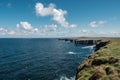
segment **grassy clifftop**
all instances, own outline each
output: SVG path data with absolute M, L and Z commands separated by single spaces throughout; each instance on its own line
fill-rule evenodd
M 111 41 L 110 42 L 108 45 L 107 45 L 103 47 L 102 47 L 97 51 L 93 53 L 85 60 L 83 62 L 78 68 L 78 72 L 76 76 L 76 80 L 120 80 L 120 38 L 103 38 Z

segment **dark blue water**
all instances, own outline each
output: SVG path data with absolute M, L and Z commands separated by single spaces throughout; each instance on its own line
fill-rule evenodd
M 0 39 L 0 80 L 59 80 L 64 78 L 65 79 L 72 77 L 74 77 L 76 73 L 76 70 L 78 66 L 91 52 L 92 51 L 88 48 L 84 48 L 83 50 L 82 46 L 76 46 L 72 43 L 61 41 L 57 39 Z

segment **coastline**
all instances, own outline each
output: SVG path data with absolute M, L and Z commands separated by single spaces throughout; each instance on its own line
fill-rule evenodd
M 119 55 L 120 51 L 120 38 L 104 38 L 102 39 L 110 40 L 110 42 L 103 45 L 96 45 L 97 48 L 94 53 L 93 53 L 89 56 L 88 57 L 88 58 L 83 61 L 82 64 L 80 64 L 77 70 L 76 79 L 74 80 L 120 80 L 120 53 Z

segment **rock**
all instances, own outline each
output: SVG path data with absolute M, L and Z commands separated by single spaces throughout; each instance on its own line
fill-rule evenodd
M 79 67 L 77 71 L 79 72 L 80 71 L 87 67 L 91 66 L 90 62 L 86 60 L 86 61 L 83 62 Z
M 88 56 L 89 59 L 93 59 L 99 57 L 99 55 L 97 54 L 92 54 Z
M 109 63 L 112 64 L 110 63 L 115 63 L 119 61 L 119 59 L 112 57 L 109 58 Z
M 88 79 L 91 80 L 96 80 L 100 78 L 101 76 L 99 74 L 95 74 L 93 75 Z
M 88 56 L 89 59 L 93 59 L 94 57 L 94 55 L 92 54 Z
M 84 67 L 89 67 L 90 66 L 90 62 L 89 61 L 85 61 L 84 63 Z
M 104 64 L 108 62 L 108 60 L 104 58 L 95 58 L 97 59 L 93 59 L 92 64 L 93 65 L 99 65 Z
M 112 72 L 113 74 L 113 71 L 111 67 L 107 67 L 105 70 L 107 75 L 111 74 Z
M 106 46 L 104 47 L 102 48 L 109 48 Z
M 100 49 L 102 47 L 107 45 L 110 41 L 105 41 L 101 42 L 94 47 L 96 48 L 95 51 L 96 51 Z
M 97 58 L 93 59 L 92 64 L 93 65 L 99 65 L 109 63 L 110 64 L 115 63 L 119 61 L 119 59 L 112 57 L 108 58 Z
M 102 76 L 106 74 L 105 71 L 104 71 L 102 66 L 99 66 L 95 68 L 94 73 L 89 79 L 90 80 L 97 80 L 102 77 Z

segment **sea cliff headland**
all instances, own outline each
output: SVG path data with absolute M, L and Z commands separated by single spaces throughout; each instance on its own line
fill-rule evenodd
M 95 52 L 91 53 L 88 57 L 88 58 L 83 61 L 82 64 L 81 64 L 78 66 L 75 80 L 120 80 L 120 38 L 104 38 L 106 37 L 102 38 L 88 38 L 84 37 L 82 38 L 72 38 L 60 39 L 63 40 L 73 42 L 74 42 L 74 44 L 79 46 L 80 45 L 95 45 Z
M 82 64 L 80 64 L 77 70 L 76 79 L 77 80 L 120 80 L 120 38 L 104 38 L 102 39 L 107 40 L 111 41 L 107 44 L 103 46 L 98 45 L 96 46 L 100 48 L 97 48 L 95 52 L 88 56 L 88 58 L 83 61 Z

